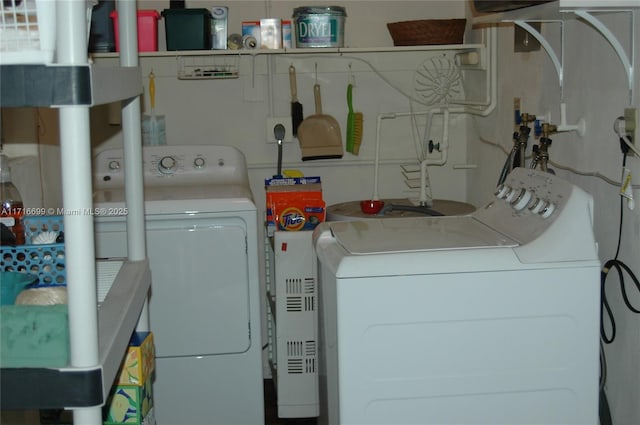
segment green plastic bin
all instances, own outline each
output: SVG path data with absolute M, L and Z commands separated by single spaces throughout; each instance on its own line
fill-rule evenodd
M 166 42 L 167 50 L 207 50 L 211 49 L 211 22 L 212 16 L 209 10 L 204 8 L 187 8 L 183 9 L 165 9 L 161 12 L 165 22 Z

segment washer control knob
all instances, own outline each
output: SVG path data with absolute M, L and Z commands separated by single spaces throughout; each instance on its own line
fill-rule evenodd
M 516 211 L 520 211 L 526 207 L 530 201 L 532 197 L 531 191 L 522 188 L 515 199 L 511 203 L 513 207 Z
M 518 197 L 522 189 L 512 188 L 511 188 L 504 198 L 506 202 L 511 203 Z
M 532 200 L 529 204 L 529 209 L 532 213 L 536 214 L 540 213 L 540 212 L 544 206 L 545 202 L 539 198 L 536 197 L 536 198 Z
M 550 217 L 555 210 L 555 205 L 551 202 L 547 202 L 545 206 L 539 214 L 545 219 Z
M 116 171 L 120 169 L 121 167 L 120 162 L 117 160 L 111 160 L 108 164 L 108 169 L 111 171 Z
M 511 190 L 509 186 L 502 184 L 500 185 L 499 185 L 494 193 L 495 196 L 499 199 L 503 199 L 508 195 Z
M 177 162 L 174 157 L 168 156 L 164 156 L 166 157 L 162 157 L 158 163 L 158 168 L 161 173 L 166 174 L 171 174 L 175 172 L 177 168 Z
M 204 158 L 202 157 L 196 157 L 194 160 L 193 165 L 194 163 L 194 167 L 199 169 L 204 167 L 206 163 Z

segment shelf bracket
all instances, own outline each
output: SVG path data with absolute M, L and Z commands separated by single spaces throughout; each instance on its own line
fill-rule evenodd
M 549 21 L 541 21 L 539 22 L 559 23 L 561 32 L 560 57 L 558 55 L 550 44 L 540 32 L 526 21 L 522 20 L 514 20 L 513 23 L 531 34 L 541 45 L 551 60 L 556 70 L 558 77 L 561 99 L 563 98 L 563 83 L 564 77 L 563 72 L 564 50 L 564 22 L 555 20 Z
M 628 55 L 618 39 L 601 20 L 592 15 L 589 11 L 583 10 L 575 10 L 574 14 L 590 24 L 605 37 L 606 40 L 610 43 L 623 65 L 627 78 L 629 93 L 629 103 L 633 104 L 633 91 L 634 69 L 634 54 L 635 48 L 634 44 L 635 24 L 635 19 L 633 11 L 629 10 L 621 11 L 616 9 L 615 12 L 624 12 L 629 13 L 630 17 L 631 34 L 630 41 L 630 54 Z

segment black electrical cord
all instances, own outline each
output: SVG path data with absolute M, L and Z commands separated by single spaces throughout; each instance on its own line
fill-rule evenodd
M 610 345 L 615 339 L 616 335 L 616 327 L 613 313 L 606 296 L 605 286 L 607 277 L 611 269 L 615 269 L 618 274 L 623 299 L 627 307 L 635 313 L 640 313 L 640 309 L 634 307 L 628 298 L 625 280 L 623 271 L 627 273 L 635 285 L 637 290 L 640 292 L 640 284 L 636 276 L 628 266 L 618 259 L 620 251 L 623 224 L 624 210 L 623 196 L 620 196 L 620 215 L 617 246 L 614 258 L 606 262 L 601 271 L 601 313 L 600 327 L 601 341 Z M 605 353 L 601 342 L 600 357 L 600 370 L 599 414 L 601 425 L 612 425 L 613 423 L 610 408 L 604 387 L 606 382 L 607 373 Z M 611 327 L 611 334 L 608 336 L 604 327 L 605 311 Z M 621 144 L 623 156 L 622 167 L 626 166 L 627 153 L 629 149 L 624 149 Z
M 609 405 L 607 397 L 605 391 L 601 390 L 599 394 L 599 407 L 600 425 L 612 425 L 613 423 Z
M 504 183 L 508 174 L 509 174 L 513 167 L 514 158 L 518 153 L 519 148 L 518 145 L 514 145 L 514 146 L 508 155 L 504 163 L 498 180 L 497 187 Z M 517 133 L 514 133 L 514 139 L 517 135 Z
M 628 296 L 624 275 L 624 271 L 628 274 L 638 291 L 640 292 L 640 283 L 631 269 L 624 263 L 618 259 L 620 251 L 620 247 L 621 243 L 624 211 L 623 204 L 623 197 L 620 197 L 620 215 L 618 237 L 616 252 L 614 258 L 607 261 L 604 265 L 601 272 L 601 312 L 600 331 L 602 340 L 607 344 L 611 344 L 615 339 L 617 330 L 614 316 L 606 295 L 605 287 L 607 278 L 611 270 L 615 269 L 619 278 L 621 292 L 625 304 L 633 313 L 640 314 L 640 309 L 633 306 Z M 605 313 L 611 327 L 611 332 L 608 336 L 604 326 Z M 627 153 L 623 152 L 623 168 L 626 164 Z

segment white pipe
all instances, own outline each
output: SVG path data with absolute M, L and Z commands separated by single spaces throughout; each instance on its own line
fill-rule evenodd
M 271 117 L 274 115 L 274 67 L 273 63 L 272 54 L 267 57 L 267 85 L 268 107 L 268 116 Z
M 455 100 L 450 103 L 460 105 L 465 105 L 461 108 L 450 107 L 450 112 L 465 113 L 480 116 L 487 116 L 493 112 L 497 105 L 497 72 L 498 68 L 497 59 L 497 28 L 494 27 L 485 29 L 487 49 L 489 53 L 488 70 L 485 81 L 486 89 L 486 97 L 484 102 L 456 101 Z
M 557 131 L 560 132 L 572 131 L 576 131 L 581 137 L 585 135 L 586 129 L 586 124 L 584 119 L 580 118 L 577 123 L 578 124 L 572 125 L 567 125 L 566 103 L 560 103 L 560 124 L 557 125 Z
M 427 167 L 426 160 L 423 160 L 420 165 L 420 179 L 421 183 L 420 192 L 420 196 L 419 201 L 421 206 L 428 206 L 427 185 Z
M 441 156 L 437 159 L 430 159 L 426 158 L 421 161 L 420 166 L 420 177 L 421 181 L 420 196 L 420 205 L 429 205 L 429 196 L 427 193 L 427 165 L 437 165 L 441 166 L 446 164 L 448 158 L 449 138 L 449 111 L 445 108 L 443 119 L 443 135 L 441 145 Z M 430 114 L 430 121 L 427 123 L 431 129 L 432 114 Z
M 380 139 L 381 120 L 386 119 L 394 119 L 397 115 L 394 113 L 387 113 L 385 114 L 378 114 L 377 118 L 376 137 L 375 153 L 374 166 L 374 187 L 372 200 L 379 200 L 378 187 L 379 161 Z
M 443 154 L 437 159 L 430 159 L 426 158 L 422 161 L 427 165 L 437 165 L 441 166 L 446 164 L 448 155 L 449 141 L 449 122 L 450 114 L 449 110 L 445 108 L 443 111 L 443 133 L 442 140 L 440 144 L 440 152 Z M 431 122 L 428 123 L 431 129 Z M 432 121 L 433 114 L 430 115 Z
M 498 43 L 497 28 L 493 27 L 485 30 L 487 37 L 486 43 L 489 51 L 489 69 L 487 79 L 488 88 L 487 89 L 487 99 L 483 109 L 479 109 L 474 107 L 469 107 L 465 108 L 465 113 L 485 117 L 491 114 L 497 106 L 497 102 L 498 58 Z
M 489 70 L 487 78 L 488 87 L 487 92 L 488 97 L 482 109 L 474 106 L 440 107 L 432 108 L 425 112 L 407 112 L 379 114 L 377 118 L 376 145 L 374 168 L 374 200 L 378 200 L 378 179 L 380 132 L 381 119 L 394 119 L 400 116 L 412 116 L 428 114 L 430 118 L 435 114 L 445 114 L 442 145 L 444 148 L 442 157 L 438 160 L 422 160 L 421 165 L 421 202 L 426 199 L 426 165 L 443 165 L 446 163 L 448 150 L 448 128 L 449 114 L 468 114 L 485 117 L 491 114 L 497 106 L 497 28 L 493 27 L 485 30 L 490 57 L 489 64 Z
M 488 89 L 487 90 L 487 98 L 484 103 L 476 106 L 467 105 L 463 106 L 434 107 L 427 111 L 415 112 L 394 113 L 395 116 L 412 116 L 428 114 L 443 114 L 446 109 L 448 113 L 457 114 L 467 114 L 485 117 L 491 114 L 495 109 L 497 105 L 497 82 L 498 78 L 497 53 L 497 28 L 493 27 L 485 30 L 487 37 L 487 43 L 490 57 L 489 62 L 489 70 L 487 78 Z M 483 106 L 479 109 L 477 106 Z

